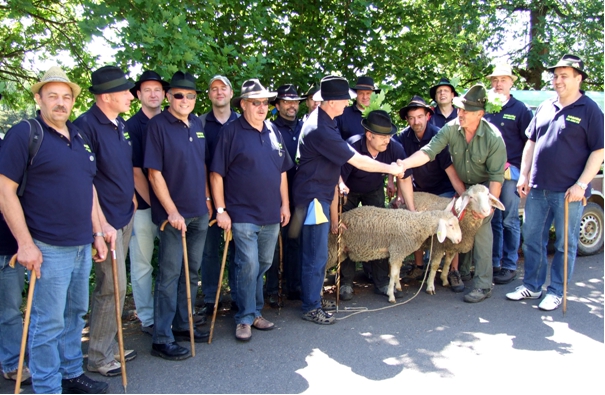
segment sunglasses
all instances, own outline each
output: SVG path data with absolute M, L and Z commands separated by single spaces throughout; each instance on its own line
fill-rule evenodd
M 247 102 L 251 103 L 254 107 L 258 107 L 262 105 L 263 106 L 267 106 L 269 105 L 269 101 L 267 100 L 262 101 L 256 100 L 247 100 Z
M 189 100 L 195 100 L 197 96 L 197 94 L 191 93 L 186 94 L 186 95 L 182 93 L 176 93 L 172 94 L 171 92 L 171 94 L 174 99 L 181 100 L 185 98 L 185 97 Z

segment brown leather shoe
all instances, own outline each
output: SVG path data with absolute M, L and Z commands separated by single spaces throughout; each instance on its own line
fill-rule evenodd
M 247 324 L 238 324 L 236 327 L 236 331 L 235 335 L 236 339 L 240 341 L 245 342 L 249 341 L 251 337 L 251 326 Z
M 256 317 L 252 325 L 255 329 L 266 331 L 274 329 L 275 327 L 274 323 L 271 322 L 267 320 L 264 317 L 260 316 Z

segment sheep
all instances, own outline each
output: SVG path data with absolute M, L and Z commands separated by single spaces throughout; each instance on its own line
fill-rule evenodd
M 450 212 L 440 210 L 418 213 L 405 210 L 397 210 L 364 206 L 349 211 L 342 214 L 343 229 L 342 233 L 340 263 L 347 257 L 355 261 L 366 261 L 389 258 L 390 270 L 390 278 L 388 292 L 389 302 L 395 303 L 394 286 L 400 291 L 401 287 L 399 280 L 400 268 L 405 257 L 417 250 L 428 237 L 437 234 L 439 242 L 443 242 L 446 237 L 456 244 L 461 238 L 461 233 L 457 218 Z M 337 265 L 337 236 L 330 233 L 329 241 L 327 269 Z
M 430 263 L 430 271 L 427 281 L 426 293 L 435 295 L 434 279 L 442 258 L 445 256 L 444 264 L 440 278 L 445 287 L 450 286 L 447 277 L 451 263 L 456 254 L 469 252 L 473 246 L 476 233 L 481 225 L 483 218 L 491 214 L 491 206 L 504 211 L 504 206 L 499 200 L 489 193 L 489 189 L 483 185 L 479 184 L 470 187 L 463 193 L 461 197 L 454 200 L 427 193 L 414 192 L 414 204 L 417 211 L 445 209 L 449 211 L 454 206 L 462 234 L 462 239 L 459 243 L 453 244 L 447 240 L 443 243 L 433 245 Z M 430 248 L 430 239 L 426 239 L 421 249 L 426 250 Z M 473 212 L 479 214 L 479 219 Z M 470 212 L 465 215 L 465 210 Z

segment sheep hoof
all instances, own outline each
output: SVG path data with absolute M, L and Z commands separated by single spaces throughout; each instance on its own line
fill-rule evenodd
M 431 295 L 435 295 L 436 293 L 434 289 L 429 289 L 427 288 L 426 292 Z
M 389 299 L 389 303 L 394 303 L 392 304 L 396 303 L 396 301 L 394 297 L 390 298 Z

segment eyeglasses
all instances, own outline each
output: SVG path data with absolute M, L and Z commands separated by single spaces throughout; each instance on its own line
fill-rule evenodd
M 195 100 L 197 96 L 197 94 L 191 93 L 186 94 L 180 93 L 176 93 L 172 94 L 171 92 L 171 94 L 174 99 L 181 100 L 185 98 L 185 97 L 189 100 Z
M 269 101 L 267 100 L 262 101 L 256 100 L 247 100 L 247 102 L 251 103 L 254 107 L 258 107 L 262 105 L 263 106 L 267 106 L 269 105 Z

